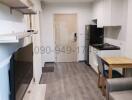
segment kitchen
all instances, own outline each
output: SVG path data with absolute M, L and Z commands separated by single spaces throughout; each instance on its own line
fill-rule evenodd
M 85 41 L 89 40 L 89 43 L 87 41 L 86 44 L 86 48 L 88 44 L 89 46 L 88 50 L 87 52 L 89 57 L 86 57 L 87 61 L 86 62 L 93 67 L 93 68 L 97 73 L 98 71 L 98 65 L 96 57 L 96 55 L 105 56 L 117 56 L 124 55 L 125 51 L 125 46 L 126 34 L 125 36 L 126 28 L 127 18 L 126 20 L 127 11 L 126 13 L 127 7 L 127 1 L 121 0 L 111 0 L 107 1 L 104 1 L 106 2 L 100 1 L 96 1 L 94 4 L 93 9 L 94 14 L 93 15 L 92 21 L 91 28 L 92 26 L 96 28 L 91 29 L 93 28 L 89 29 L 90 25 L 87 25 L 86 28 L 86 37 L 89 36 L 88 40 L 87 37 Z M 91 32 L 94 34 L 96 35 L 94 36 L 90 36 L 90 32 Z M 97 35 L 97 32 L 100 32 L 100 35 Z M 110 5 L 108 6 L 106 8 L 106 5 Z M 103 38 L 98 38 L 101 37 Z M 92 40 L 92 43 L 90 43 L 91 42 Z M 96 29 L 96 32 L 95 30 Z M 95 31 L 92 31 L 93 30 Z M 96 40 L 95 38 L 96 37 Z
M 128 16 L 129 10 L 129 1 L 117 0 L 108 0 L 100 2 L 102 1 L 95 2 L 94 7 L 94 12 L 95 10 L 94 16 L 92 22 L 94 23 L 86 26 L 86 37 L 89 37 L 85 39 L 86 43 L 87 50 L 86 55 L 86 64 L 91 66 L 93 70 L 97 73 L 98 73 L 98 87 L 100 87 L 101 85 L 102 94 L 107 97 L 108 100 L 118 100 L 120 97 L 120 100 L 124 100 L 124 98 L 128 100 L 130 100 L 131 96 L 129 95 L 130 91 L 127 94 L 126 91 L 130 89 L 131 91 L 130 87 L 129 89 L 127 86 L 129 82 L 131 85 L 130 79 L 128 77 L 131 77 L 131 69 L 132 67 L 131 62 L 132 60 L 127 58 L 131 58 L 131 54 L 129 50 L 131 50 L 130 41 L 130 27 L 128 23 L 130 23 L 130 18 L 129 20 L 130 13 Z M 121 78 L 122 77 L 126 77 L 125 79 Z M 122 88 L 120 87 L 127 87 L 127 88 Z M 116 79 L 111 79 L 111 78 L 115 78 Z M 126 83 L 122 83 L 125 82 L 126 80 Z M 128 35 L 129 32 L 129 37 Z M 129 38 L 129 42 L 128 41 Z M 128 46 L 129 43 L 129 47 Z

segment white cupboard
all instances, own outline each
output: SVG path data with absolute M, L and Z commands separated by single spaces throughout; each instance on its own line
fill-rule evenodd
M 98 73 L 98 67 L 97 56 L 96 58 L 97 55 L 102 57 L 109 56 L 120 56 L 121 54 L 121 50 L 99 50 L 91 46 L 89 46 L 89 63 L 91 67 L 92 67 L 94 71 Z
M 93 7 L 93 15 L 92 19 L 95 20 L 96 18 L 97 22 L 97 27 L 103 27 L 103 21 L 104 15 L 103 11 L 104 7 L 104 1 L 103 0 L 99 0 L 99 1 L 94 2 Z
M 122 20 L 123 12 L 122 14 L 123 6 L 123 0 L 100 0 L 95 2 L 94 1 L 93 8 L 93 19 L 97 19 L 97 25 L 98 27 L 109 26 L 121 26 L 122 24 Z
M 121 26 L 122 24 L 122 20 L 123 12 L 122 14 L 123 4 L 123 0 L 104 0 L 104 23 L 103 21 L 104 26 Z
M 98 73 L 98 67 L 97 69 L 98 64 L 96 56 L 97 52 L 97 50 L 91 46 L 88 48 L 90 49 L 89 52 L 89 63 L 91 67 L 92 67 L 94 71 Z

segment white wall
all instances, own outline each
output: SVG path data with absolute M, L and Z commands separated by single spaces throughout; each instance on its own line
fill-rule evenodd
M 132 0 L 128 0 L 128 17 L 127 24 L 127 28 L 126 37 L 127 35 L 126 40 L 126 48 L 125 53 L 128 57 L 132 58 L 132 23 L 131 25 L 132 19 L 132 10 L 131 12 L 132 8 Z
M 132 10 L 131 12 L 132 8 L 132 0 L 128 0 L 128 7 L 127 14 L 128 12 L 127 17 L 128 15 L 127 20 L 127 24 L 126 28 L 127 26 L 126 30 L 127 28 L 126 35 L 126 42 L 125 51 L 125 55 L 130 58 L 132 58 L 132 24 L 131 26 L 132 18 Z M 127 72 L 127 76 L 130 76 L 131 78 L 132 74 L 132 69 L 128 69 Z
M 54 41 L 54 37 L 53 20 L 53 15 L 56 13 L 77 13 L 78 15 L 78 33 L 79 41 L 78 45 L 80 48 L 81 49 L 79 54 L 78 55 L 78 60 L 84 60 L 84 55 L 82 47 L 85 45 L 85 34 L 84 36 L 85 32 L 85 25 L 91 24 L 90 23 L 92 16 L 92 5 L 90 4 L 84 3 L 86 4 L 82 3 L 74 4 L 73 3 L 69 4 L 68 3 L 64 4 L 59 4 L 55 3 L 57 4 L 46 4 L 44 10 L 43 8 L 43 12 L 41 16 L 41 33 L 42 31 L 41 37 L 42 45 L 44 48 L 48 46 L 49 47 L 50 47 L 53 52 L 51 52 L 48 54 L 46 54 L 42 52 L 43 54 L 43 61 L 48 62 L 54 62 L 55 60 L 54 46 L 55 47 Z

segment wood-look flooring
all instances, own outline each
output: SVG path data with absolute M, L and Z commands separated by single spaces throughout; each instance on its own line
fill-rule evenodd
M 46 89 L 45 100 L 105 100 L 100 90 L 97 85 L 97 76 L 93 70 L 90 67 L 83 63 L 57 63 L 53 64 L 54 63 L 50 64 L 46 64 L 45 68 L 43 69 L 45 70 L 49 68 L 49 70 L 45 71 L 44 72 L 41 79 L 40 83 L 43 84 L 47 84 Z

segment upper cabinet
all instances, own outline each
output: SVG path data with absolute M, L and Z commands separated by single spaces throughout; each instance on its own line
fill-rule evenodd
M 123 0 L 99 0 L 95 2 L 93 6 L 93 19 L 97 19 L 97 25 L 98 27 L 111 26 L 121 26 L 122 22 L 122 17 L 123 15 L 122 11 L 123 7 Z
M 123 8 L 123 0 L 104 0 L 104 23 L 103 21 L 104 26 L 121 26 L 122 24 L 122 20 L 123 12 L 122 14 Z
M 104 8 L 104 1 L 103 0 L 99 0 L 95 2 L 94 1 L 93 8 L 93 18 L 91 19 L 95 20 L 96 18 L 97 22 L 97 27 L 103 27 L 104 13 L 103 14 L 104 10 L 103 12 Z
M 36 12 L 34 8 L 34 5 L 31 0 L 0 0 L 0 3 L 4 4 L 10 7 L 12 11 L 14 9 L 15 9 L 19 11 L 24 14 L 35 14 Z

